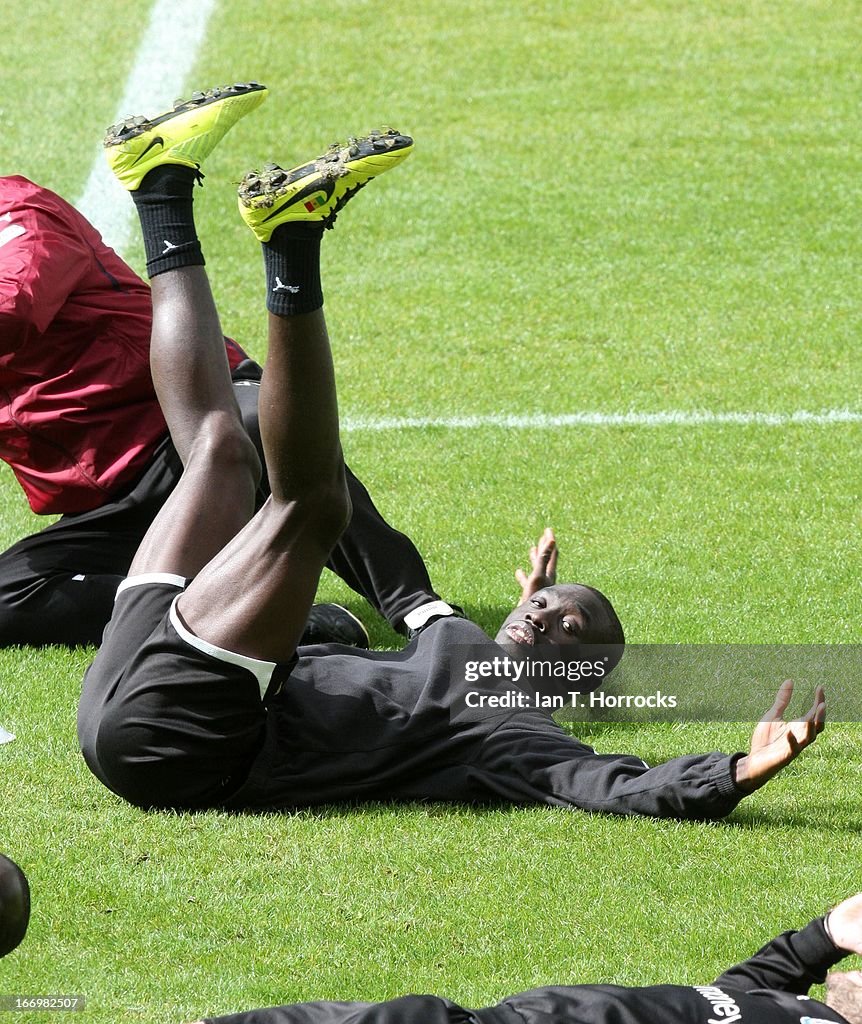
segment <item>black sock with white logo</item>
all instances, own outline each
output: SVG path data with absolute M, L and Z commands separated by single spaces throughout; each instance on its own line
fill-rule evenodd
M 274 314 L 284 316 L 313 312 L 323 306 L 323 298 L 320 273 L 320 244 L 324 228 L 322 223 L 308 222 L 281 224 L 274 231 L 269 242 L 262 244 L 267 284 L 267 309 Z
M 137 190 L 131 193 L 140 219 L 146 255 L 146 269 L 150 278 L 170 270 L 186 266 L 204 266 L 205 262 L 194 224 L 192 192 L 195 182 L 201 178 L 200 171 L 180 165 L 167 164 L 159 166 L 146 174 Z

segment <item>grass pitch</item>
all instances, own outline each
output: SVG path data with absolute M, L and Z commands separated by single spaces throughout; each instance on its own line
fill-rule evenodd
M 596 412 L 860 410 L 858 71 L 859 14 L 851 2 L 666 3 L 410 4 L 372 0 L 248 6 L 222 0 L 189 88 L 250 76 L 268 83 L 271 98 L 214 153 L 196 210 L 225 329 L 261 356 L 263 279 L 257 245 L 236 216 L 232 183 L 257 162 L 303 160 L 337 138 L 386 121 L 416 136 L 416 154 L 352 204 L 324 245 L 324 281 L 344 415 L 356 417 Z M 83 993 L 89 1020 L 170 1022 L 292 999 L 389 997 L 408 991 L 436 991 L 475 1006 L 540 983 L 707 981 L 781 929 L 806 920 L 860 885 L 859 725 L 835 724 L 795 766 L 719 825 L 621 820 L 548 810 L 421 807 L 328 808 L 289 816 L 144 815 L 119 803 L 89 776 L 75 751 L 74 716 L 80 678 L 92 652 L 0 651 L 0 722 L 19 736 L 0 752 L 1 845 L 29 872 L 35 896 L 28 941 L 0 965 L 0 993 Z M 345 436 L 346 454 L 390 519 L 417 539 L 439 588 L 490 628 L 515 594 L 512 571 L 546 523 L 557 527 L 564 572 L 608 591 L 633 642 L 856 642 L 860 619 L 859 426 L 836 425 L 359 431 Z M 0 61 L 21 71 L 4 86 L 2 173 L 23 173 L 73 199 L 81 194 L 103 127 L 112 121 L 137 41 L 125 4 L 107 3 L 58 22 L 55 7 L 35 0 L 4 25 Z M 750 729 L 741 725 L 648 726 L 586 725 L 579 734 L 602 751 L 627 750 L 654 761 L 698 750 L 743 748 Z M 8 543 L 35 526 L 9 472 L 0 475 L 0 541 Z M 361 605 L 328 578 L 322 595 Z M 377 644 L 396 643 L 383 624 L 372 624 Z

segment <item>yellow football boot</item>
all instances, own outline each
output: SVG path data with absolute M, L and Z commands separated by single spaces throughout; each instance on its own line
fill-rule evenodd
M 338 211 L 367 183 L 404 160 L 412 150 L 414 140 L 392 128 L 379 128 L 365 137 L 351 140 L 345 145 L 333 144 L 320 158 L 287 171 L 276 164 L 266 164 L 261 172 L 251 171 L 241 181 L 238 191 L 239 209 L 242 217 L 260 241 L 267 242 L 276 226 L 289 222 L 320 222 L 327 228 L 332 228 Z
M 238 120 L 257 107 L 266 97 L 268 90 L 257 82 L 248 82 L 194 93 L 188 101 L 178 101 L 172 110 L 151 120 L 141 116 L 129 118 L 109 128 L 104 141 L 108 163 L 123 187 L 130 191 L 136 191 L 147 172 L 162 164 L 176 164 L 198 169 L 226 133 Z

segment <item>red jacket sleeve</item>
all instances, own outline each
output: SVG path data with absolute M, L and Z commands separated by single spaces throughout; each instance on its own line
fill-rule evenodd
M 90 266 L 91 254 L 80 236 L 67 230 L 66 225 L 47 211 L 32 206 L 16 205 L 0 216 L 0 353 L 14 352 L 33 329 L 40 333 L 46 330 Z

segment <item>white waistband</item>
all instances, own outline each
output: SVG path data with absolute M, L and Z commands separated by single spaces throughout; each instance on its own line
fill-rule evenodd
M 277 663 L 257 659 L 223 649 L 204 640 L 193 633 L 182 623 L 176 610 L 177 597 L 171 604 L 169 615 L 171 623 L 180 637 L 192 647 L 218 660 L 244 668 L 252 673 L 258 681 L 262 699 L 268 688 Z
M 158 572 L 153 572 L 149 573 L 143 573 L 128 577 L 119 584 L 117 591 L 117 595 L 127 589 L 137 586 L 151 584 L 165 584 L 174 586 L 183 589 L 187 583 L 187 578 L 175 574 Z

